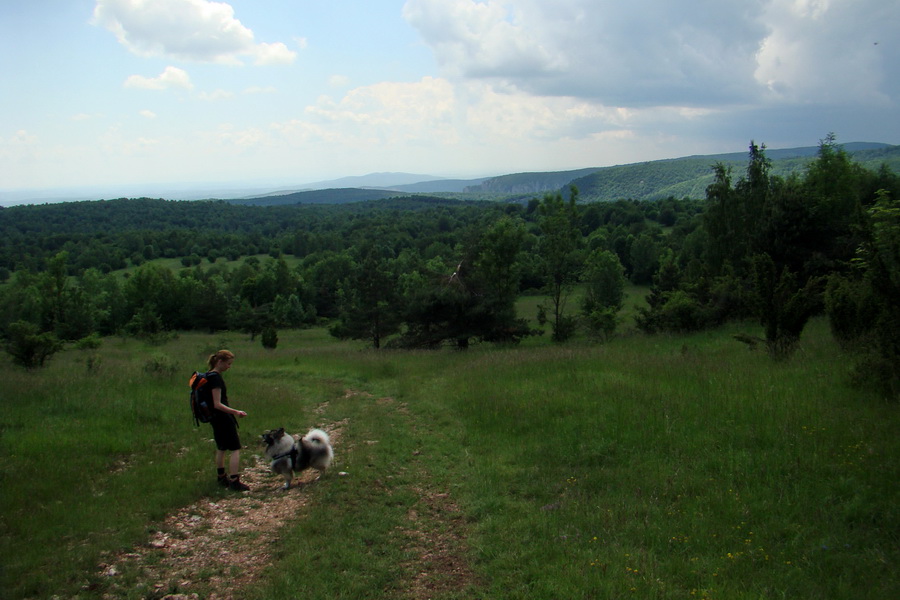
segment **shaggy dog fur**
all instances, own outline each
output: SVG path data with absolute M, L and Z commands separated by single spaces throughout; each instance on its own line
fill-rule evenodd
M 265 454 L 271 461 L 271 469 L 274 473 L 282 475 L 285 481 L 284 489 L 290 489 L 294 474 L 311 467 L 323 472 L 330 464 L 333 458 L 333 451 L 328 434 L 320 429 L 312 429 L 303 437 L 295 436 L 285 433 L 284 427 L 276 430 L 266 431 L 262 436 L 262 440 L 265 446 Z

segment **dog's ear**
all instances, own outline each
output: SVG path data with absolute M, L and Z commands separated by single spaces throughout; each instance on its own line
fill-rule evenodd
M 286 430 L 282 427 L 275 431 L 274 434 L 275 439 L 279 439 L 284 436 Z

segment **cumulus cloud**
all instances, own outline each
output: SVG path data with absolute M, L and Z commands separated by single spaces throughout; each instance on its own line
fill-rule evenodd
M 560 0 L 550 3 L 537 0 L 408 0 L 403 11 L 404 17 L 416 28 L 450 76 L 495 80 L 538 95 L 578 96 L 614 105 L 704 104 L 711 101 L 734 100 L 747 93 L 747 84 L 753 82 L 754 56 L 765 30 L 758 18 L 762 11 L 762 0 L 746 1 L 739 15 L 731 3 L 714 0 L 694 0 L 689 8 L 667 0 L 637 0 L 625 3 L 614 0 Z
M 496 90 L 487 82 L 454 83 L 444 78 L 425 77 L 416 82 L 386 82 L 354 88 L 341 97 L 321 96 L 315 104 L 307 107 L 303 118 L 272 125 L 273 130 L 296 142 L 324 141 L 349 146 L 373 145 L 384 149 L 387 145 L 444 148 L 455 145 L 465 146 L 499 140 L 531 148 L 534 142 L 542 143 L 589 138 L 595 136 L 628 135 L 628 127 L 639 111 L 608 108 L 571 97 L 541 98 L 526 93 Z
M 267 65 L 290 64 L 296 58 L 296 53 L 289 50 L 285 44 L 280 42 L 270 44 L 264 43 L 256 45 L 252 53 L 255 57 L 255 64 L 260 65 Z
M 851 102 L 872 105 L 885 105 L 898 100 L 900 89 L 900 46 L 893 42 L 896 27 L 900 20 L 900 3 L 874 0 L 796 0 L 792 2 L 771 2 L 765 13 L 765 21 L 771 25 L 769 33 L 762 43 L 757 58 L 756 79 L 778 99 L 801 103 L 843 104 Z
M 444 79 L 426 77 L 418 82 L 406 83 L 384 82 L 351 90 L 339 101 L 326 96 L 320 97 L 317 103 L 306 108 L 306 115 L 324 123 L 352 125 L 356 134 L 371 140 L 393 141 L 423 138 L 442 140 L 452 144 L 456 139 L 455 115 L 457 106 L 452 86 Z
M 453 79 L 484 80 L 540 96 L 572 96 L 612 106 L 712 107 L 790 98 L 796 101 L 834 101 L 861 92 L 881 101 L 895 97 L 900 59 L 896 46 L 884 43 L 900 19 L 900 3 L 877 0 L 746 0 L 738 3 L 715 0 L 630 0 L 555 0 L 407 0 L 402 14 L 432 50 L 445 75 Z M 837 82 L 844 89 L 828 91 Z
M 138 75 L 133 75 L 128 77 L 123 85 L 127 88 L 143 89 L 152 90 L 164 90 L 172 88 L 180 88 L 188 90 L 192 89 L 193 85 L 187 72 L 179 68 L 171 66 L 167 66 L 163 72 L 158 77 L 146 77 Z
M 490 81 L 452 81 L 446 78 L 424 77 L 416 82 L 385 82 L 354 88 L 341 95 L 323 95 L 295 119 L 273 123 L 270 128 L 272 146 L 289 148 L 284 154 L 303 157 L 304 166 L 332 170 L 365 163 L 367 170 L 407 169 L 433 171 L 436 163 L 447 168 L 447 157 L 452 156 L 452 170 L 474 176 L 507 171 L 568 169 L 647 158 L 640 150 L 641 132 L 637 127 L 648 127 L 655 118 L 651 111 L 606 107 L 575 97 L 539 97 L 525 92 L 495 87 Z
M 113 32 L 121 44 L 135 54 L 146 57 L 163 57 L 181 60 L 227 64 L 242 64 L 241 56 L 253 57 L 256 65 L 291 63 L 297 55 L 282 43 L 256 43 L 252 31 L 235 18 L 233 9 L 228 3 L 199 0 L 97 0 L 93 15 L 93 23 Z
M 155 119 L 157 116 L 157 114 L 151 110 L 146 109 L 139 111 L 139 113 L 142 117 L 149 119 Z

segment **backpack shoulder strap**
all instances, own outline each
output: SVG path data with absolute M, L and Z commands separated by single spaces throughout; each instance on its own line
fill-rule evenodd
M 193 389 L 197 389 L 207 383 L 208 379 L 207 377 L 208 373 L 195 371 L 191 377 L 189 381 L 189 386 Z

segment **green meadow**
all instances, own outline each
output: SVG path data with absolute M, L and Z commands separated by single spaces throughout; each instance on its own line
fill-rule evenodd
M 194 427 L 187 410 L 187 376 L 214 350 L 227 346 L 238 356 L 226 379 L 232 404 L 250 413 L 241 423 L 245 464 L 259 451 L 252 438 L 266 429 L 283 425 L 293 432 L 341 423 L 334 467 L 314 485 L 286 492 L 307 495 L 307 502 L 282 533 L 263 579 L 238 595 L 246 599 L 317 598 L 643 599 L 900 598 L 900 407 L 849 385 L 849 358 L 838 350 L 824 320 L 814 320 L 804 333 L 800 351 L 780 363 L 733 340 L 732 333 L 753 329 L 748 323 L 688 336 L 645 336 L 627 331 L 604 345 L 552 345 L 545 337 L 517 348 L 477 345 L 466 351 L 380 352 L 330 338 L 323 329 L 281 332 L 278 348 L 268 351 L 242 334 L 183 334 L 154 347 L 133 339 L 105 338 L 100 349 L 69 349 L 53 357 L 46 368 L 31 372 L 0 362 L 0 598 L 103 598 L 112 592 L 98 567 L 109 555 L 144 545 L 166 515 L 200 500 L 229 494 L 216 487 L 208 431 Z M 137 572 L 121 576 L 114 597 L 159 598 Z M 439 540 L 458 568 L 441 570 L 427 550 Z M 190 589 L 164 591 L 210 595 L 200 582 Z M 423 571 L 431 574 L 425 592 L 414 584 Z

